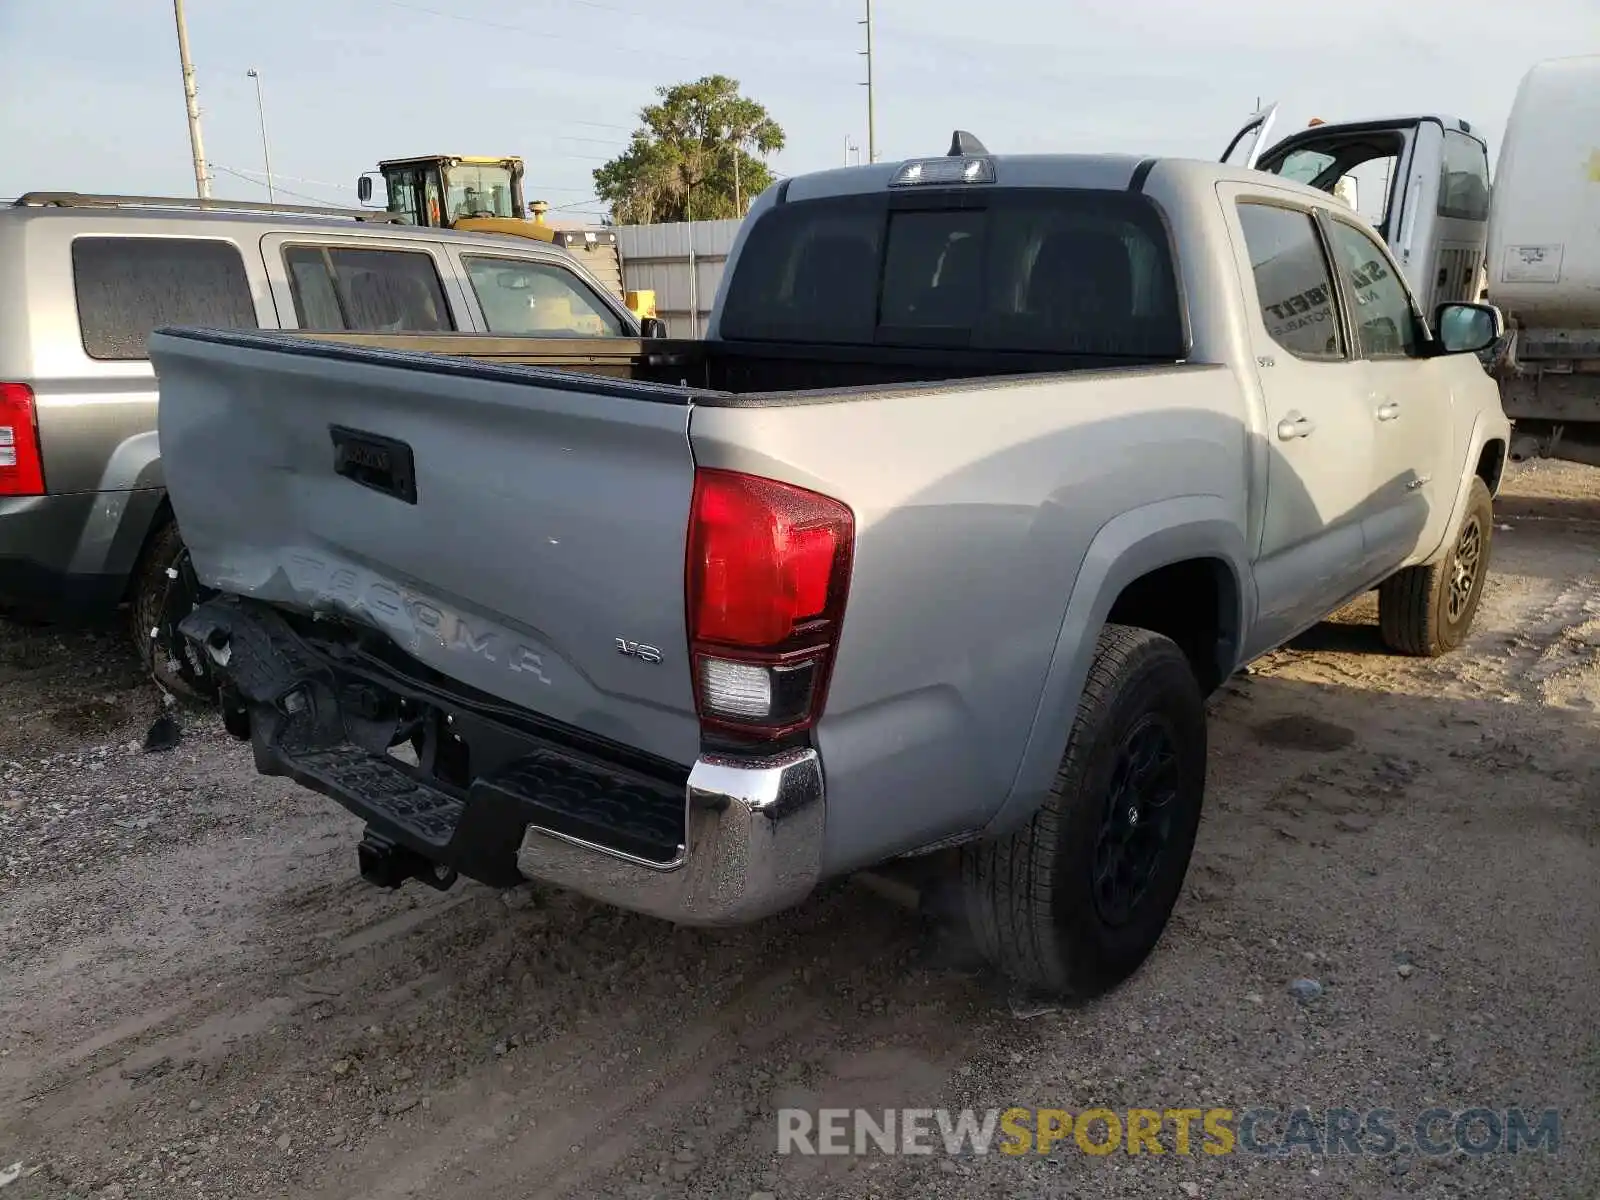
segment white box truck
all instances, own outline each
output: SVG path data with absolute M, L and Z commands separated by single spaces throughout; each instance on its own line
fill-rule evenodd
M 1600 465 L 1600 54 L 1541 61 L 1525 75 L 1515 99 L 1498 159 L 1488 234 L 1487 298 L 1507 315 L 1508 335 L 1490 366 L 1501 386 L 1503 408 L 1515 424 L 1512 459 L 1543 455 Z

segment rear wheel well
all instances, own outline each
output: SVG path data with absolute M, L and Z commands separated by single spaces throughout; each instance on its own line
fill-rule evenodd
M 1476 469 L 1475 474 L 1484 481 L 1492 497 L 1497 494 L 1505 465 L 1507 449 L 1504 441 L 1492 440 L 1483 446 Z
M 165 527 L 176 522 L 169 498 L 163 496 L 155 510 L 143 537 L 138 554 L 124 584 L 123 599 L 124 603 L 132 602 L 151 551 Z
M 1138 627 L 1166 636 L 1182 649 L 1204 693 L 1210 694 L 1223 681 L 1237 654 L 1238 587 L 1231 568 L 1219 558 L 1198 558 L 1170 564 L 1146 573 L 1123 587 L 1106 618 L 1107 623 Z

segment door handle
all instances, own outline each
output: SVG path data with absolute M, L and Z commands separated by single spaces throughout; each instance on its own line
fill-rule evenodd
M 1376 416 L 1379 421 L 1387 422 L 1397 419 L 1400 414 L 1400 407 L 1397 402 L 1385 399 L 1376 410 Z
M 1291 411 L 1277 424 L 1277 435 L 1280 441 L 1288 441 L 1309 436 L 1315 429 L 1315 423 L 1309 418 L 1295 411 Z

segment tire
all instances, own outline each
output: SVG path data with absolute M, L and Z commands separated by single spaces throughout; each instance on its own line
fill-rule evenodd
M 1160 939 L 1182 887 L 1202 813 L 1208 736 L 1202 692 L 1187 659 L 1172 640 L 1142 629 L 1108 625 L 1099 637 L 1094 660 L 1050 794 L 1028 825 L 1010 836 L 963 847 L 962 888 L 968 924 L 982 954 L 1004 975 L 1035 991 L 1086 1000 L 1114 988 L 1142 965 Z M 1130 879 L 1143 875 L 1146 883 L 1118 901 L 1111 880 L 1124 877 L 1104 870 L 1118 844 Z M 1129 772 L 1144 779 L 1143 795 L 1128 796 Z
M 1382 639 L 1391 650 L 1404 655 L 1433 658 L 1455 649 L 1465 640 L 1478 607 L 1488 570 L 1493 528 L 1492 498 L 1483 479 L 1473 478 L 1463 519 L 1449 542 L 1447 553 L 1437 562 L 1406 568 L 1383 582 L 1379 589 L 1379 620 Z
M 168 520 L 151 537 L 131 584 L 130 631 L 140 660 L 160 687 L 182 699 L 204 703 L 214 702 L 218 687 L 206 661 L 177 634 L 177 624 L 210 592 L 199 586 L 175 523 Z

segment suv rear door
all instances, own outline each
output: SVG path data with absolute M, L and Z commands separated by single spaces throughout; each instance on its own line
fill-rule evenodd
M 437 333 L 478 331 L 460 277 L 439 243 L 425 240 L 350 236 L 307 230 L 267 234 L 261 240 L 261 251 L 282 328 L 322 331 Z

